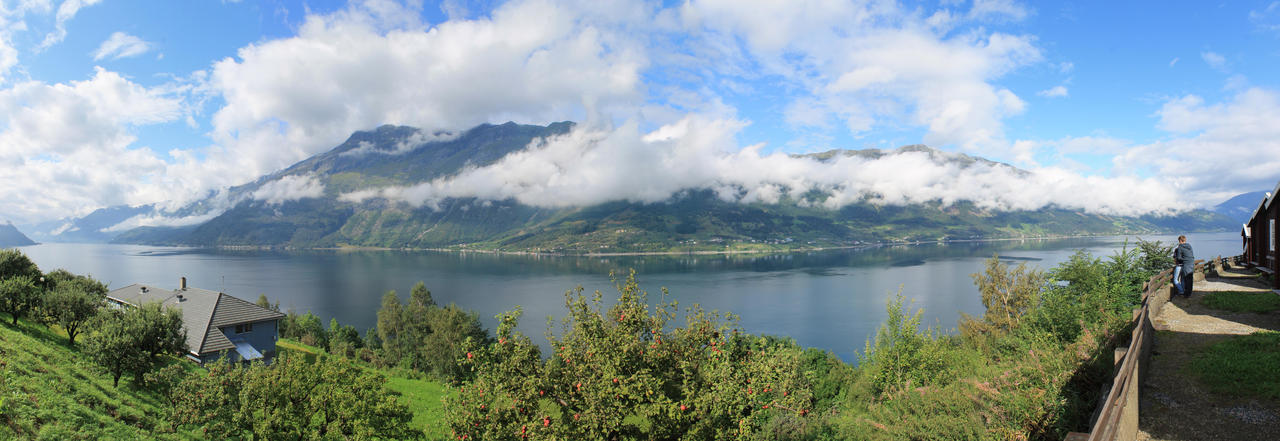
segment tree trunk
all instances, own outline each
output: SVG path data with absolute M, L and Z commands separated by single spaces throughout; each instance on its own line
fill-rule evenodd
M 115 373 L 113 379 L 113 387 L 118 389 L 118 384 L 120 377 L 121 379 L 121 374 L 119 373 Z

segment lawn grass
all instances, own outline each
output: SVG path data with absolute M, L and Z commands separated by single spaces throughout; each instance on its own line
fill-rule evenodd
M 1250 396 L 1274 399 L 1280 399 L 1280 377 L 1275 374 L 1276 367 L 1280 365 L 1280 333 L 1269 331 L 1234 337 L 1212 345 L 1196 356 L 1189 367 L 1212 392 L 1236 396 Z
M 442 440 L 447 438 L 448 428 L 442 425 L 444 412 L 442 401 L 445 392 L 442 384 L 434 381 L 409 377 L 392 369 L 379 369 L 357 361 L 362 368 L 380 373 L 388 379 L 387 388 L 402 395 L 400 401 L 408 406 L 413 415 L 412 426 L 423 431 L 429 440 Z M 311 359 L 327 353 L 322 348 L 306 345 L 293 339 L 278 339 L 277 348 L 282 352 L 291 352 L 303 354 Z
M 128 376 L 122 379 L 118 388 L 112 386 L 112 379 L 80 355 L 79 349 L 68 345 L 66 337 L 46 327 L 22 319 L 16 327 L 6 322 L 0 326 L 0 439 L 28 439 L 73 440 L 89 439 L 122 440 L 145 439 L 200 439 L 191 433 L 175 433 L 168 427 L 166 403 L 155 393 L 136 387 Z
M 1280 296 L 1270 291 L 1252 292 L 1230 291 L 1211 292 L 1202 298 L 1201 303 L 1208 308 L 1236 312 L 1244 312 L 1265 313 L 1280 310 Z

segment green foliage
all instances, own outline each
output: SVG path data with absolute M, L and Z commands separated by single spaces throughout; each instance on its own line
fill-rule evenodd
M 1138 275 L 1142 277 L 1144 281 L 1164 270 L 1172 269 L 1176 265 L 1172 255 L 1175 245 L 1163 246 L 1159 240 L 1154 242 L 1138 239 L 1137 244 L 1141 257 L 1137 263 Z
M 31 278 L 33 280 L 38 280 L 42 273 L 33 261 L 18 249 L 0 249 L 0 279 L 7 279 L 18 276 L 23 276 Z
M 36 280 L 30 276 L 24 275 L 15 275 L 0 280 L 0 312 L 11 314 L 12 324 L 16 326 L 19 317 L 40 306 L 42 301 L 41 292 Z
M 339 324 L 336 318 L 332 318 L 327 333 L 329 337 L 329 352 L 333 354 L 337 354 L 347 357 L 355 358 L 357 350 L 363 347 L 364 342 L 359 333 L 353 326 L 347 325 L 344 326 Z
M 87 322 L 94 317 L 104 302 L 107 291 L 106 285 L 89 277 L 72 275 L 64 270 L 57 270 L 45 276 L 51 287 L 43 299 L 43 317 L 48 321 L 57 324 L 67 333 L 70 344 L 75 344 L 75 340 Z
M 1158 261 L 1160 256 L 1149 255 L 1144 252 L 1162 252 L 1161 248 L 1151 246 L 1150 242 L 1139 242 L 1140 246 L 1134 249 L 1124 248 L 1116 252 L 1105 261 L 1080 250 L 1049 273 L 1051 283 L 1042 291 L 1040 305 L 1030 319 L 1036 328 L 1054 335 L 1062 342 L 1075 341 L 1088 324 L 1107 323 L 1127 314 L 1130 309 L 1139 304 L 1142 286 L 1153 274 L 1143 269 L 1144 262 Z
M 1276 366 L 1280 366 L 1280 332 L 1259 332 L 1249 335 L 1235 336 L 1211 346 L 1195 356 L 1189 368 L 1212 392 L 1244 397 L 1257 397 L 1267 399 L 1280 399 L 1280 378 L 1275 375 Z
M 981 295 L 986 311 L 980 321 L 966 315 L 961 319 L 961 328 L 967 336 L 998 335 L 1012 331 L 1019 326 L 1025 313 L 1039 302 L 1039 294 L 1045 283 L 1044 274 L 1038 270 L 1028 269 L 1023 262 L 1011 271 L 1008 265 L 1000 261 L 997 255 L 987 260 L 985 274 L 971 274 Z
M 1201 300 L 1202 304 L 1210 308 L 1234 312 L 1244 312 L 1265 313 L 1280 310 L 1280 295 L 1270 291 L 1251 292 L 1221 291 L 1208 293 Z
M 329 337 L 319 317 L 309 312 L 298 316 L 294 311 L 290 311 L 281 321 L 279 333 L 281 337 L 297 339 L 307 345 L 323 347 L 328 347 Z
M 485 345 L 473 343 L 461 362 L 477 376 L 446 397 L 446 420 L 456 436 L 468 439 L 504 439 L 520 436 L 532 439 L 782 439 L 808 431 L 806 416 L 811 411 L 812 397 L 807 381 L 800 371 L 801 351 L 788 340 L 748 336 L 737 328 L 734 317 L 690 309 L 685 327 L 667 328 L 676 313 L 675 303 L 650 308 L 633 275 L 617 285 L 619 299 L 606 310 L 599 291 L 588 301 L 579 289 L 566 294 L 567 313 L 560 336 L 548 336 L 555 352 L 544 361 L 530 339 L 514 330 L 520 311 L 499 315 L 498 341 Z
M 941 333 L 933 329 L 920 330 L 920 317 L 924 310 L 917 310 L 913 313 L 908 312 L 909 306 L 900 292 L 887 301 L 888 320 L 878 330 L 873 343 L 869 340 L 861 362 L 871 379 L 872 393 L 879 396 L 899 390 L 938 384 L 945 384 L 954 379 L 954 374 L 948 371 L 945 358 L 945 342 L 940 340 Z
M 84 352 L 88 358 L 98 364 L 113 377 L 113 384 L 118 388 L 120 376 L 130 372 L 140 383 L 148 372 L 161 363 L 163 354 L 186 351 L 186 337 L 182 325 L 182 317 L 179 311 L 164 308 L 158 303 L 150 303 L 135 307 L 127 307 L 122 310 L 105 309 L 93 319 L 91 325 L 92 331 L 86 337 Z
M 58 436 L 63 440 L 140 440 L 205 439 L 195 434 L 174 431 L 167 421 L 167 409 L 162 398 L 149 389 L 129 387 L 112 388 L 112 378 L 105 375 L 76 348 L 66 345 L 65 337 L 44 326 L 24 319 L 16 327 L 0 326 L 0 440 L 32 440 Z M 177 366 L 189 365 L 178 361 Z
M 457 384 L 471 377 L 471 371 L 460 367 L 456 361 L 466 353 L 465 342 L 469 339 L 481 343 L 490 341 L 476 314 L 451 304 L 445 307 L 438 306 L 423 283 L 419 282 L 413 287 L 407 304 L 401 304 L 394 290 L 385 294 L 377 316 L 376 336 L 381 359 L 384 365 L 398 366 L 428 374 L 444 382 Z
M 274 304 L 270 302 L 266 295 L 267 294 L 260 294 L 259 297 L 255 303 L 257 306 L 274 311 L 279 312 L 280 310 L 279 301 L 276 301 Z
M 211 366 L 208 376 L 190 376 L 174 390 L 172 418 L 175 424 L 199 426 L 203 434 L 218 439 L 314 439 L 318 440 L 373 439 L 411 439 L 421 435 L 407 427 L 412 415 L 387 387 L 385 377 L 362 369 L 343 359 L 335 357 L 319 357 L 313 362 L 300 357 L 280 356 L 272 366 L 255 363 L 248 365 L 221 362 Z

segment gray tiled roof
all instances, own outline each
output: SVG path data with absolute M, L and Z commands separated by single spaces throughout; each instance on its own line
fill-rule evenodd
M 135 306 L 150 302 L 160 302 L 165 308 L 178 307 L 182 310 L 184 328 L 187 334 L 187 343 L 189 351 L 198 356 L 212 352 L 234 348 L 234 346 L 218 328 L 237 324 L 279 319 L 285 317 L 281 313 L 264 308 L 227 294 L 196 288 L 190 288 L 175 290 L 166 290 L 143 284 L 135 284 L 109 292 L 108 297 L 115 300 Z

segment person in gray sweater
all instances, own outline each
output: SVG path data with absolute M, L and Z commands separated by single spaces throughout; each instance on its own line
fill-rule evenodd
M 1193 291 L 1194 274 L 1195 259 L 1192 247 L 1188 243 L 1185 235 L 1178 236 L 1178 246 L 1175 248 L 1173 256 L 1176 267 L 1173 275 L 1175 285 L 1178 289 L 1178 293 L 1185 297 L 1189 297 Z

